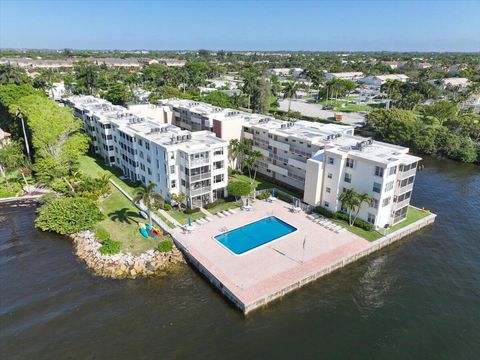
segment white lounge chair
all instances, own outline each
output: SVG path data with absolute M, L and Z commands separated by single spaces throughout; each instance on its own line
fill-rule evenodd
M 232 215 L 236 213 L 231 209 L 228 209 L 225 211 Z
M 216 215 L 220 218 L 224 218 L 226 216 L 224 215 L 220 212 L 219 211 Z
M 319 219 L 320 215 L 319 217 L 319 214 L 314 213 L 312 214 L 307 215 L 307 219 L 308 218 L 313 221 Z
M 205 220 L 209 221 L 207 222 L 211 222 L 214 220 L 210 217 L 205 217 Z

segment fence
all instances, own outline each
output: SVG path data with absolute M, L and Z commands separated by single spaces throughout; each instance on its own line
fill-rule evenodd
M 276 188 L 272 188 L 268 189 L 256 190 L 254 193 L 254 197 L 256 197 L 260 194 L 267 192 L 271 194 L 274 192 L 276 197 L 281 200 L 291 204 L 293 204 L 297 201 L 302 210 L 306 212 L 310 212 L 312 211 L 314 207 L 303 202 L 301 198 L 295 196 L 285 192 Z

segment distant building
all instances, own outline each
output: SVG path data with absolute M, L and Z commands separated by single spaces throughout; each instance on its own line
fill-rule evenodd
M 413 66 L 416 68 L 421 70 L 423 69 L 427 69 L 432 67 L 432 64 L 431 64 L 427 62 L 419 62 L 421 63 L 417 63 Z
M 165 66 L 174 67 L 181 67 L 185 66 L 186 62 L 185 60 L 173 59 L 158 59 L 158 63 Z
M 444 78 L 446 79 L 431 80 L 427 81 L 427 82 L 436 86 L 442 90 L 443 90 L 449 86 L 454 87 L 458 87 L 463 88 L 467 87 L 470 83 L 470 81 L 466 78 Z
M 274 68 L 268 70 L 268 76 L 275 75 L 279 77 L 285 77 L 292 76 L 297 78 L 301 77 L 303 73 L 303 69 L 299 68 Z
M 339 73 L 326 73 L 325 75 L 325 79 L 329 81 L 329 80 L 338 79 L 354 81 L 359 81 L 364 78 L 364 73 L 362 72 L 343 72 Z
M 402 67 L 407 65 L 407 61 L 382 61 L 381 64 L 384 65 L 388 66 L 392 69 L 394 70 Z
M 379 75 L 369 76 L 365 77 L 362 81 L 365 85 L 377 86 L 381 86 L 382 85 L 388 81 L 392 81 L 394 80 L 404 82 L 408 81 L 409 77 L 403 74 L 389 74 L 385 75 Z

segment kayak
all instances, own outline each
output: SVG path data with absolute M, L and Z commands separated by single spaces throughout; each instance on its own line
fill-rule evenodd
M 143 227 L 139 228 L 139 230 L 140 234 L 146 238 L 149 238 L 149 235 L 147 231 L 144 227 Z

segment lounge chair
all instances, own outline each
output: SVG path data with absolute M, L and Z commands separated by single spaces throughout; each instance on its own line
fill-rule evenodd
M 313 221 L 314 221 L 320 218 L 319 214 L 314 213 L 312 214 L 307 215 L 307 219 L 308 218 Z
M 210 217 L 205 217 L 205 220 L 209 221 L 207 222 L 211 222 L 214 220 Z
M 216 215 L 220 218 L 224 218 L 226 216 L 224 215 L 220 212 L 219 211 Z
M 224 211 L 227 212 L 232 215 L 236 213 L 231 209 L 228 209 Z

